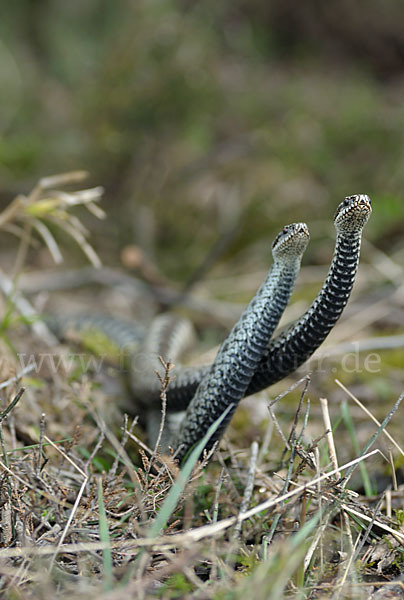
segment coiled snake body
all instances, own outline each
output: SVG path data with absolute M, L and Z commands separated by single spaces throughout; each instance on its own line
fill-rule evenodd
M 278 292 L 269 286 L 275 292 L 276 302 L 279 308 L 275 317 L 276 306 L 270 302 L 270 312 L 275 310 L 264 326 L 263 338 L 257 330 L 250 349 L 245 346 L 246 336 L 242 326 L 257 322 L 257 311 L 261 291 L 269 281 L 264 283 L 219 351 L 213 365 L 198 367 L 177 367 L 175 371 L 176 376 L 170 383 L 167 395 L 167 410 L 174 412 L 188 409 L 177 438 L 172 441 L 181 458 L 195 442 L 203 436 L 209 426 L 225 409 L 228 404 L 236 404 L 243 396 L 257 392 L 282 379 L 303 364 L 322 343 L 340 316 L 350 296 L 358 267 L 362 232 L 371 212 L 371 201 L 367 195 L 360 194 L 348 197 L 338 206 L 334 220 L 337 236 L 333 259 L 326 279 L 318 295 L 307 311 L 293 325 L 269 342 L 269 338 L 288 301 L 298 267 L 285 278 Z M 132 382 L 137 397 L 150 411 L 154 405 L 157 410 L 160 402 L 158 381 L 150 376 L 154 369 L 146 359 L 161 354 L 165 359 L 176 360 L 189 335 L 176 335 L 177 328 L 190 333 L 182 319 L 175 325 L 168 325 L 171 319 L 166 315 L 160 318 L 153 335 L 146 336 L 138 355 L 134 354 L 132 362 Z M 147 363 L 149 376 L 143 378 L 141 365 Z M 161 337 L 159 331 L 167 333 L 167 327 L 170 332 L 170 336 Z M 110 335 L 100 322 L 99 329 Z M 225 424 L 215 436 L 220 436 Z M 119 335 L 111 336 L 118 342 Z M 269 278 L 276 274 L 273 268 Z M 125 331 L 126 340 L 130 333 Z

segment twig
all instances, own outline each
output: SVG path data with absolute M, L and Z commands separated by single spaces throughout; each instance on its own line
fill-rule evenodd
M 148 446 L 139 438 L 131 431 L 126 429 L 125 431 L 129 438 L 133 441 L 148 454 L 151 455 L 153 454 L 153 450 Z
M 398 490 L 397 480 L 395 468 L 394 461 L 391 448 L 389 448 L 389 452 L 388 457 L 389 455 L 389 460 L 391 468 L 393 483 L 393 490 L 396 491 Z
M 212 521 L 213 523 L 217 522 L 219 509 L 219 497 L 224 478 L 224 472 L 225 474 L 224 468 L 222 468 L 219 477 L 216 488 L 214 500 L 212 508 Z
M 125 449 L 121 445 L 119 441 L 113 433 L 107 426 L 104 420 L 98 412 L 90 409 L 92 414 L 100 430 L 104 431 L 105 435 L 125 465 L 127 469 L 128 474 L 131 479 L 135 489 L 138 489 L 138 480 L 134 473 L 133 464 Z M 128 436 L 136 441 L 135 442 L 145 448 L 151 454 L 151 450 L 139 440 L 131 432 L 127 430 Z
M 0 444 L 2 452 L 5 465 L 8 470 L 8 466 L 9 468 L 8 456 L 5 445 L 4 437 L 3 432 L 3 421 L 12 410 L 16 406 L 23 394 L 25 390 L 24 388 L 21 388 L 12 401 L 0 415 Z M 6 477 L 8 485 L 8 501 L 10 501 L 12 496 L 12 490 L 8 474 Z
M 359 555 L 367 540 L 374 525 L 376 518 L 384 499 L 385 495 L 384 493 L 379 500 L 373 512 L 372 519 L 369 524 L 362 538 L 361 542 L 355 552 L 354 561 L 358 560 Z
M 304 398 L 307 392 L 307 390 L 311 379 L 309 374 L 305 378 L 304 386 L 299 399 L 298 407 L 295 413 L 294 419 L 288 440 L 289 443 L 294 441 L 296 438 L 296 429 L 300 414 L 303 404 Z
M 354 400 L 359 407 L 369 416 L 376 425 L 380 426 L 380 422 L 374 416 L 359 400 L 353 393 L 349 390 L 336 378 L 335 381 L 340 388 L 348 394 L 350 398 Z M 391 442 L 400 453 L 404 457 L 404 451 L 399 445 L 392 437 L 386 429 L 383 429 L 383 433 Z
M 329 453 L 332 465 L 333 465 L 334 469 L 338 469 L 338 463 L 332 428 L 330 417 L 328 409 L 328 402 L 326 398 L 320 398 L 320 401 L 323 419 L 326 431 L 327 440 L 329 449 Z M 340 479 L 340 474 L 337 470 L 336 477 L 338 479 Z
M 66 452 L 65 452 L 47 436 L 45 434 L 44 438 L 57 452 L 63 456 L 63 458 L 69 462 L 84 478 L 88 478 L 88 476 L 69 456 Z
M 310 402 L 310 398 L 307 398 L 306 407 L 302 427 L 300 433 L 298 437 L 299 443 L 301 442 L 305 433 L 308 423 L 309 416 L 311 403 Z
M 34 369 L 34 364 L 30 364 L 25 367 L 15 376 L 1 383 L 0 384 L 0 390 L 5 388 L 9 386 L 11 383 L 15 383 L 20 381 L 24 375 L 28 374 L 30 372 Z
M 361 537 L 361 533 L 359 533 L 356 539 L 351 553 L 346 566 L 341 582 L 336 592 L 336 594 L 333 594 L 332 598 L 335 598 L 334 597 L 338 599 L 341 595 L 343 588 L 352 564 L 355 553 L 355 551 L 359 543 Z
M 289 434 L 288 441 L 288 448 L 293 445 L 296 440 L 296 429 L 298 421 L 303 404 L 304 399 L 311 379 L 309 374 L 304 379 L 304 386 L 299 399 L 298 407 L 295 413 L 294 420 Z M 281 461 L 282 462 L 287 448 L 284 448 L 282 456 Z M 301 436 L 303 432 L 302 430 Z
M 38 477 L 40 473 L 41 463 L 41 458 L 43 450 L 43 442 L 45 435 L 45 429 L 46 423 L 45 419 L 46 417 L 44 412 L 41 415 L 39 427 L 39 445 L 35 448 L 34 459 L 34 469 Z
M 386 507 L 386 516 L 389 518 L 393 517 L 392 516 L 392 497 L 391 490 L 390 488 L 385 491 Z
M 371 518 L 364 514 L 342 503 L 341 508 L 346 512 L 356 516 L 368 522 L 374 523 L 372 524 L 378 527 L 390 534 L 395 538 L 402 544 L 404 543 L 404 535 L 399 531 L 394 529 L 382 522 L 377 520 L 373 517 Z
M 25 388 L 21 388 L 11 402 L 1 414 L 0 412 L 0 424 L 5 419 L 10 412 L 14 408 L 21 398 L 24 392 L 25 392 Z
M 285 493 L 291 482 L 293 467 L 296 455 L 301 455 L 300 448 L 302 439 L 307 423 L 310 407 L 310 403 L 308 400 L 305 412 L 304 421 L 299 436 L 296 436 L 296 430 L 299 416 L 303 405 L 303 401 L 310 381 L 310 376 L 305 376 L 305 385 L 300 396 L 299 403 L 291 429 L 287 443 L 288 447 L 291 447 L 291 454 L 288 463 L 288 467 L 281 493 Z M 280 521 L 281 515 L 279 514 L 274 517 L 269 534 L 265 538 L 266 546 L 270 544 Z M 306 455 L 299 466 L 299 468 L 302 468 L 307 459 Z M 283 463 L 285 452 L 284 448 L 281 461 Z M 302 509 L 304 511 L 304 505 Z
M 93 459 L 96 455 L 102 446 L 102 444 L 105 438 L 105 433 L 102 431 L 100 431 L 97 442 L 87 460 L 84 465 L 85 473 L 86 473 L 88 478 L 88 469 Z
M 49 571 L 51 571 L 57 556 L 62 546 L 71 524 L 79 506 L 80 502 L 86 486 L 88 478 L 86 476 L 79 490 L 65 527 L 50 562 Z
M 376 431 L 365 446 L 361 452 L 359 458 L 360 458 L 366 453 L 376 440 L 383 431 L 394 415 L 398 409 L 400 404 L 404 397 L 404 391 L 395 403 L 392 408 L 387 415 Z M 357 465 L 356 463 L 349 468 L 345 476 L 344 487 L 346 486 L 355 469 Z
M 296 454 L 296 446 L 297 442 L 294 438 L 292 442 L 292 447 L 291 454 L 289 459 L 288 468 L 285 479 L 281 495 L 284 495 L 289 487 L 290 482 L 292 474 L 293 466 Z M 267 543 L 269 544 L 271 543 L 277 527 L 281 518 L 281 514 L 276 514 L 273 519 L 270 530 L 269 534 L 267 536 Z
M 274 420 L 270 417 L 267 424 L 264 436 L 259 453 L 257 463 L 260 467 L 268 450 L 272 437 L 273 430 L 274 426 Z
M 170 372 L 175 366 L 169 361 L 166 362 L 160 355 L 159 357 L 160 362 L 164 370 L 164 374 L 163 376 L 156 370 L 155 372 L 160 382 L 161 388 L 160 394 L 161 404 L 161 417 L 159 429 L 153 452 L 151 456 L 147 474 L 149 474 L 153 464 L 158 451 L 163 434 L 165 422 L 166 422 L 167 396 L 167 391 L 170 381 Z
M 311 374 L 309 373 L 304 376 L 297 381 L 292 384 L 289 388 L 281 393 L 272 400 L 269 402 L 269 406 L 273 407 L 272 406 L 282 399 L 291 392 L 303 383 L 307 381 L 309 379 L 310 381 Z
M 138 421 L 138 417 L 135 417 L 132 422 L 130 427 L 128 431 L 128 415 L 124 413 L 124 421 L 122 429 L 122 436 L 121 445 L 124 449 L 126 445 L 129 438 L 128 432 L 132 432 Z M 115 477 L 116 473 L 120 460 L 120 455 L 116 454 L 114 461 L 108 473 L 108 479 L 110 480 Z
M 268 405 L 268 410 L 271 418 L 276 430 L 281 438 L 284 444 L 286 450 L 290 450 L 290 446 L 288 441 L 281 428 L 272 408 L 272 406 Z
M 73 466 L 83 477 L 83 481 L 78 493 L 76 499 L 72 508 L 70 514 L 55 551 L 52 557 L 50 563 L 49 568 L 50 572 L 52 569 L 58 553 L 65 539 L 71 524 L 76 513 L 79 505 L 86 486 L 88 480 L 88 476 L 66 453 L 49 438 L 46 436 L 44 436 L 45 440 Z
M 321 541 L 320 548 L 320 564 L 322 565 L 323 560 L 322 559 L 323 548 L 322 547 L 322 538 L 331 518 L 339 511 L 339 508 L 336 501 L 326 507 L 325 515 L 322 514 L 322 510 L 319 505 L 320 519 L 321 520 L 324 518 L 323 522 L 320 522 L 320 525 L 308 549 L 304 559 L 303 566 L 304 572 L 306 572 L 310 565 L 312 558 L 317 546 Z M 322 497 L 321 493 L 318 497 L 320 502 Z

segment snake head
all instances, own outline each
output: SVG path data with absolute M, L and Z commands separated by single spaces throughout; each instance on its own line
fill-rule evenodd
M 334 223 L 337 229 L 347 233 L 360 233 L 370 217 L 372 211 L 370 198 L 365 194 L 356 194 L 345 198 L 344 201 L 339 204 L 334 219 Z
M 274 258 L 285 258 L 289 257 L 292 259 L 301 257 L 307 246 L 309 239 L 309 231 L 307 225 L 304 223 L 292 223 L 294 224 L 286 225 L 278 234 L 272 244 L 272 251 Z

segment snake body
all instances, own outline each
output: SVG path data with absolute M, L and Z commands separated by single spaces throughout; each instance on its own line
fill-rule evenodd
M 213 364 L 200 367 L 177 367 L 167 393 L 167 410 L 174 412 L 184 410 L 189 407 L 179 435 L 175 441 L 181 458 L 193 443 L 203 436 L 213 419 L 210 415 L 210 406 L 214 406 L 214 413 L 219 416 L 227 402 L 236 404 L 241 397 L 264 389 L 291 373 L 308 359 L 324 340 L 340 316 L 349 298 L 358 268 L 362 231 L 371 213 L 371 203 L 368 196 L 360 194 L 347 197 L 338 207 L 334 219 L 337 235 L 333 259 L 326 279 L 318 295 L 307 311 L 290 327 L 268 343 L 270 335 L 266 332 L 266 347 L 252 345 L 252 356 L 246 347 L 243 326 L 254 322 L 254 308 L 257 304 L 257 296 L 253 299 L 240 320 L 224 343 Z M 175 360 L 183 348 L 182 337 L 187 329 L 185 323 L 170 324 L 171 316 L 166 316 L 167 320 L 158 321 L 146 335 L 136 325 L 119 325 L 120 319 L 99 316 L 97 324 L 91 316 L 82 318 L 83 324 L 87 320 L 119 344 L 136 343 L 138 349 L 131 356 L 132 386 L 138 399 L 142 401 L 148 411 L 159 411 L 160 397 L 159 391 L 160 387 L 154 373 L 156 357 L 161 354 L 165 359 Z M 234 368 L 245 364 L 245 374 L 242 368 L 240 382 Z M 148 367 L 146 357 L 155 356 Z M 223 374 L 226 374 L 227 383 L 223 384 Z M 226 424 L 222 424 L 221 431 L 216 433 L 217 438 Z M 176 331 L 183 330 L 182 334 L 177 336 Z M 275 274 L 272 269 L 270 278 Z
M 59 338 L 66 338 L 70 331 L 74 333 L 89 330 L 98 331 L 102 333 L 118 347 L 123 351 L 133 354 L 138 347 L 140 340 L 144 339 L 146 332 L 145 328 L 141 324 L 118 317 L 114 317 L 100 313 L 79 313 L 77 314 L 65 315 L 61 318 L 60 316 L 52 314 L 44 315 L 44 319 L 46 323 Z
M 193 328 L 189 320 L 167 313 L 159 315 L 153 319 L 147 333 L 139 343 L 137 351 L 131 358 L 129 363 L 131 388 L 139 404 L 145 409 L 148 444 L 153 448 L 158 439 L 162 415 L 161 406 L 161 400 L 156 406 L 156 402 L 149 402 L 150 390 L 155 391 L 156 383 L 162 388 L 157 373 L 164 379 L 165 374 L 160 357 L 167 361 L 176 362 L 192 344 L 194 340 L 194 333 Z M 184 416 L 182 411 L 171 411 L 166 413 L 164 428 L 159 442 L 162 448 L 167 448 L 171 439 L 179 427 L 179 423 Z

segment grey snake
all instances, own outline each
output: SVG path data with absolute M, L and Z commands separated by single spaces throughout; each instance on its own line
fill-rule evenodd
M 175 371 L 176 376 L 170 383 L 167 396 L 167 410 L 174 412 L 188 409 L 177 438 L 171 441 L 181 459 L 191 446 L 203 436 L 209 426 L 225 409 L 229 403 L 235 406 L 241 398 L 266 388 L 294 371 L 309 358 L 325 339 L 340 316 L 350 296 L 358 267 L 362 232 L 371 212 L 371 201 L 367 195 L 360 194 L 348 197 L 338 206 L 334 219 L 337 234 L 334 255 L 325 281 L 319 293 L 307 311 L 293 325 L 270 341 L 270 337 L 288 301 L 298 269 L 287 281 L 285 288 L 279 288 L 279 301 L 273 302 L 270 309 L 276 317 L 269 319 L 262 336 L 257 332 L 251 347 L 245 346 L 246 336 L 242 326 L 255 320 L 258 298 L 268 280 L 264 283 L 222 345 L 213 364 L 200 367 L 178 367 Z M 158 409 L 160 401 L 158 381 L 152 377 L 155 363 L 149 363 L 147 370 L 149 376 L 143 378 L 141 364 L 146 365 L 148 357 L 162 355 L 165 359 L 176 360 L 183 348 L 187 335 L 177 335 L 176 330 L 188 329 L 183 320 L 169 322 L 171 317 L 165 315 L 156 325 L 154 333 L 144 336 L 137 355 L 136 351 L 131 361 L 132 383 L 137 399 L 149 410 Z M 82 317 L 82 323 L 98 328 L 116 342 L 126 344 L 142 337 L 135 325 L 132 334 L 128 325 L 119 327 L 125 332 L 122 337 L 115 331 L 110 333 L 121 320 L 104 317 L 105 322 L 92 323 L 92 315 Z M 219 438 L 228 420 L 213 439 Z

